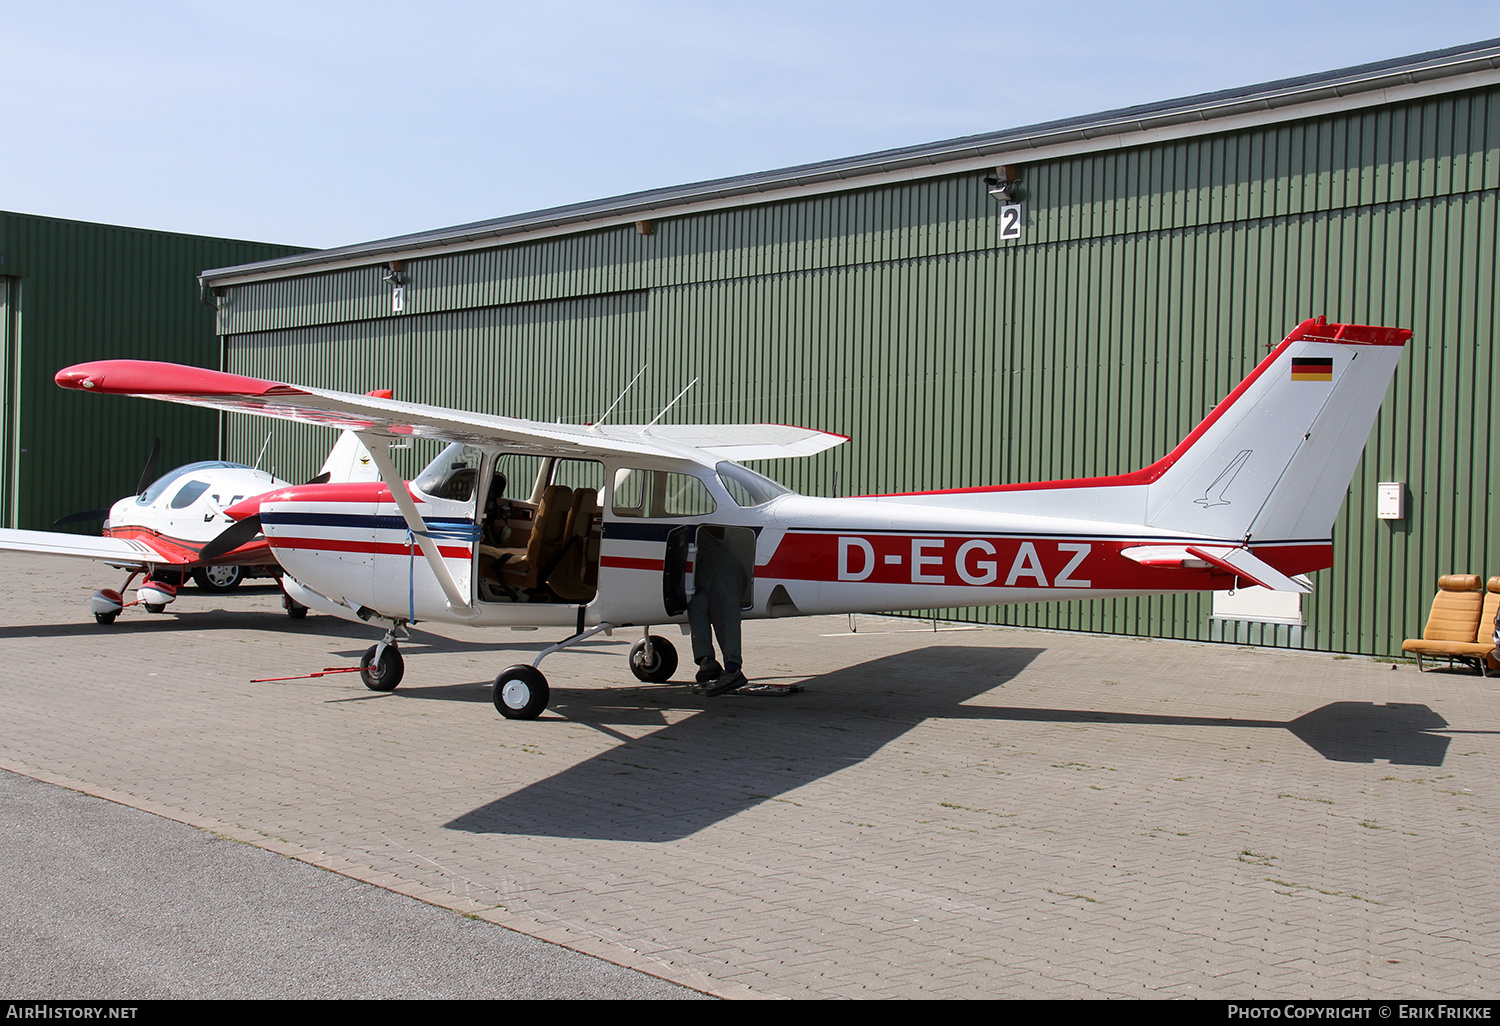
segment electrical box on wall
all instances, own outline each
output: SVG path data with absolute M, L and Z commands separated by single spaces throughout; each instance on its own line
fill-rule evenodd
M 1377 487 L 1377 515 L 1378 519 L 1399 520 L 1406 518 L 1405 487 L 1402 482 L 1380 482 Z

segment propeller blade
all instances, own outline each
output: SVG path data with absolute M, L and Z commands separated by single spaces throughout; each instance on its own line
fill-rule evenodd
M 98 510 L 76 512 L 59 518 L 53 521 L 53 526 L 61 526 L 72 523 L 92 521 L 102 521 L 108 517 L 111 510 L 107 508 Z
M 156 469 L 161 447 L 161 439 L 158 435 L 155 439 L 136 491 L 137 495 L 143 493 L 156 478 Z
M 199 562 L 210 562 L 238 548 L 254 539 L 260 532 L 260 519 L 258 515 L 252 515 L 229 526 L 203 547 L 199 554 Z

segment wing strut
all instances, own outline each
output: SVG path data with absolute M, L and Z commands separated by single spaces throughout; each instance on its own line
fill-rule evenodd
M 365 445 L 416 541 L 434 574 L 447 599 L 449 612 L 462 619 L 474 619 L 479 612 L 460 591 L 418 511 L 402 477 L 391 462 L 388 451 L 390 438 L 362 432 L 356 432 Z

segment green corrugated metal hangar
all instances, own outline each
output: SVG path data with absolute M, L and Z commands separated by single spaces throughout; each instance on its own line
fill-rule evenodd
M 642 367 L 649 369 L 610 420 L 647 421 L 696 378 L 668 421 L 784 421 L 851 435 L 852 443 L 815 457 L 761 468 L 805 493 L 848 495 L 1127 473 L 1163 455 L 1288 331 L 1307 316 L 1415 329 L 1335 530 L 1335 569 L 1319 573 L 1299 609 L 1200 595 L 1027 605 L 952 614 L 985 622 L 1386 655 L 1417 633 L 1440 572 L 1500 573 L 1500 529 L 1491 495 L 1491 411 L 1497 385 L 1494 290 L 1500 169 L 1500 40 L 1409 58 L 996 133 L 586 203 L 203 273 L 217 306 L 225 370 L 354 391 L 391 386 L 399 398 L 543 420 L 594 421 Z M 313 429 L 277 427 L 282 476 L 310 476 L 329 441 Z M 233 419 L 229 456 L 254 458 L 266 427 Z M 1400 520 L 1376 517 L 1377 482 L 1401 482 L 1408 502 Z
M 219 444 L 217 419 L 207 411 L 66 392 L 52 385 L 54 372 L 72 363 L 109 357 L 155 359 L 212 367 L 221 361 L 211 310 L 202 302 L 193 276 L 208 262 L 255 260 L 306 251 L 299 248 L 0 212 L 0 526 L 47 530 L 57 516 L 101 508 L 136 491 L 155 438 L 162 438 L 161 469 L 214 456 Z M 97 522 L 74 525 L 70 530 L 97 533 Z

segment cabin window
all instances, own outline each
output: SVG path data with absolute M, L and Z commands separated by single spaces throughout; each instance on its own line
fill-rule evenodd
M 170 503 L 170 509 L 183 509 L 193 504 L 206 490 L 209 486 L 208 481 L 190 480 L 175 494 Z
M 701 517 L 711 514 L 716 510 L 716 504 L 705 482 L 694 476 L 678 473 L 627 468 L 616 472 L 613 508 L 616 516 L 653 518 Z

